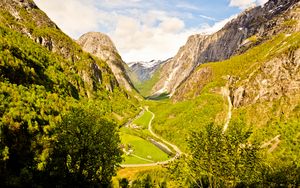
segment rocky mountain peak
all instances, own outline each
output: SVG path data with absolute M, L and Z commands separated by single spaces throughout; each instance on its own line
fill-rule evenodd
M 90 52 L 91 50 L 93 53 L 99 53 L 103 54 L 102 51 L 106 51 L 115 52 L 117 53 L 117 50 L 113 42 L 108 35 L 98 32 L 88 32 L 80 37 L 78 41 L 85 49 L 85 50 Z
M 126 72 L 126 65 L 119 54 L 113 42 L 108 35 L 98 32 L 90 32 L 83 35 L 79 38 L 77 42 L 85 51 L 90 53 L 103 60 L 106 61 L 109 66 L 114 74 L 120 86 L 124 87 L 127 91 L 132 91 L 133 87 L 133 85 L 130 80 L 129 77 Z

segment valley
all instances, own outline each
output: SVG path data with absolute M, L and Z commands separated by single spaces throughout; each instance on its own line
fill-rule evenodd
M 125 149 L 125 160 L 121 166 L 126 168 L 131 167 L 140 167 L 161 165 L 165 165 L 179 157 L 182 153 L 180 149 L 176 146 L 165 140 L 153 132 L 152 127 L 152 122 L 155 117 L 155 114 L 148 110 L 148 107 L 144 107 L 143 113 L 137 116 L 137 118 L 125 127 L 121 128 L 121 139 L 123 144 L 128 147 L 127 152 Z
M 168 16 L 156 11 L 152 12 L 150 17 L 141 17 L 141 24 L 151 24 L 141 28 L 131 19 L 116 16 L 120 10 L 114 11 L 119 2 L 113 2 L 109 18 L 98 21 L 95 25 L 100 24 L 109 25 L 112 19 L 122 19 L 109 27 L 126 27 L 125 31 L 116 29 L 111 36 L 122 44 L 115 43 L 107 34 L 99 32 L 78 32 L 78 39 L 73 39 L 66 34 L 36 5 L 35 0 L 1 0 L 0 8 L 0 187 L 120 187 L 124 188 L 161 187 L 221 187 L 300 187 L 300 0 L 270 0 L 254 6 L 235 8 L 238 13 L 220 29 L 212 33 L 198 33 L 192 28 L 193 33 L 188 37 L 186 42 L 173 56 L 165 60 L 130 61 L 126 63 L 124 59 L 133 54 L 140 56 L 137 49 L 143 47 L 145 55 L 149 56 L 149 50 L 156 43 L 160 44 L 155 48 L 166 49 L 164 37 L 183 34 L 173 26 L 177 24 L 184 30 L 186 23 L 175 18 L 168 21 Z M 164 32 L 170 32 L 152 43 L 151 39 L 164 34 L 156 30 L 149 30 L 150 27 L 163 27 Z M 130 33 L 130 26 L 136 29 L 149 29 L 146 33 Z M 207 19 L 217 24 L 217 20 L 202 15 L 202 19 Z M 143 37 L 142 44 L 138 45 L 135 37 Z M 93 7 L 92 11 L 103 11 L 104 9 Z M 127 4 L 140 5 L 138 0 Z M 172 45 L 177 42 L 177 38 L 171 38 Z M 190 8 L 181 6 L 180 10 L 190 10 Z M 158 13 L 160 20 L 152 20 Z M 121 57 L 120 53 L 125 51 L 127 56 Z M 228 9 L 233 9 L 232 1 Z M 104 6 L 112 2 L 105 1 Z M 140 6 L 134 6 L 136 12 Z M 84 20 L 88 23 L 94 20 Z

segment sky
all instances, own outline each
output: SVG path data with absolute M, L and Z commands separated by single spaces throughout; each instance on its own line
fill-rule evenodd
M 102 32 L 110 36 L 122 57 L 125 62 L 140 61 L 163 60 L 175 56 L 180 47 L 185 44 L 189 36 L 197 33 L 209 34 L 219 30 L 225 24 L 245 9 L 251 6 L 264 4 L 267 0 L 34 0 L 37 5 L 58 25 L 60 29 L 74 39 L 78 39 L 82 35 L 90 31 Z

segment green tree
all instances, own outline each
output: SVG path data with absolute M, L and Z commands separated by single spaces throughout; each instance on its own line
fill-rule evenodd
M 241 125 L 235 124 L 230 127 L 225 133 L 222 132 L 222 128 L 213 124 L 209 124 L 199 132 L 192 132 L 189 140 L 188 141 L 190 153 L 186 158 L 186 171 L 192 180 L 192 184 L 197 187 L 235 187 L 242 184 L 250 185 L 261 180 L 260 168 L 259 147 L 257 144 L 248 142 L 248 140 L 251 134 L 249 131 L 243 131 Z
M 120 141 L 116 124 L 100 118 L 96 113 L 87 112 L 86 110 L 78 109 L 74 109 L 70 114 L 65 116 L 62 121 L 57 130 L 57 141 L 55 142 L 53 154 L 48 165 L 48 172 L 53 180 L 56 180 L 55 183 L 63 186 L 69 186 L 73 185 L 83 187 L 89 187 L 94 186 L 105 187 L 109 185 L 112 177 L 116 172 L 118 165 L 122 160 L 121 156 L 122 152 L 119 147 Z
M 121 178 L 123 179 L 119 179 L 119 185 L 121 188 L 125 188 L 129 187 L 129 180 L 126 178 Z

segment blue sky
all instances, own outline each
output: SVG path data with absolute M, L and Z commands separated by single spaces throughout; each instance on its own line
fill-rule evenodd
M 267 0 L 150 0 L 62 0 L 35 0 L 36 4 L 67 34 L 76 40 L 83 34 L 90 31 L 96 31 L 106 33 L 112 38 L 124 61 L 128 62 L 135 61 L 149 61 L 153 59 L 157 59 L 163 60 L 173 56 L 176 54 L 180 46 L 184 45 L 188 37 L 193 34 L 202 33 L 211 33 L 217 31 L 227 22 L 246 8 L 250 6 L 263 4 Z

